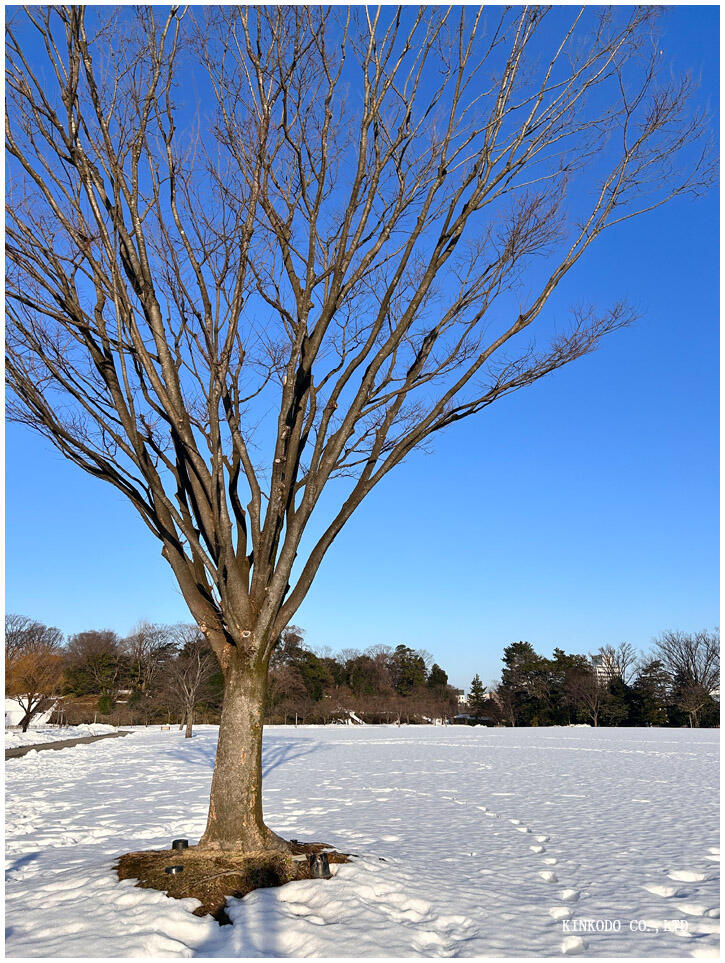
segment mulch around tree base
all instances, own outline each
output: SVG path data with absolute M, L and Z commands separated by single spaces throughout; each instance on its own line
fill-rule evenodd
M 226 902 L 229 897 L 241 898 L 255 889 L 280 886 L 292 881 L 311 878 L 309 860 L 296 860 L 292 857 L 326 851 L 331 864 L 348 862 L 350 854 L 340 853 L 321 843 L 300 843 L 291 840 L 292 854 L 271 852 L 251 853 L 199 850 L 194 846 L 184 850 L 169 850 L 134 852 L 121 856 L 116 867 L 119 879 L 137 879 L 137 887 L 157 889 L 176 899 L 195 898 L 202 904 L 193 913 L 198 916 L 211 915 L 222 925 L 232 923 L 226 911 Z M 172 865 L 183 866 L 183 872 L 174 875 L 166 874 L 165 868 Z

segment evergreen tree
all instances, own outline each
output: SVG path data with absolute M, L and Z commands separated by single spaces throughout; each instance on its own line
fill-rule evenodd
M 632 688 L 633 704 L 633 724 L 651 726 L 667 725 L 668 720 L 668 713 L 667 709 L 668 699 L 669 677 L 661 660 L 654 659 L 645 663 L 641 666 Z
M 537 653 L 529 642 L 520 641 L 509 645 L 504 649 L 502 679 L 499 693 L 502 689 L 502 700 L 507 707 L 507 716 L 512 724 L 521 725 L 535 725 L 544 724 L 549 721 L 550 711 L 549 695 L 550 691 L 549 662 Z
M 567 692 L 567 679 L 574 674 L 588 671 L 590 667 L 586 656 L 575 654 L 567 654 L 561 648 L 555 647 L 552 659 L 548 660 L 549 684 L 550 722 L 556 725 L 567 725 L 575 721 L 576 713 Z
M 427 682 L 428 686 L 432 688 L 446 686 L 448 683 L 448 677 L 446 672 L 436 663 L 434 663 L 430 670 Z
M 632 689 L 619 677 L 615 677 L 608 683 L 608 697 L 602 706 L 601 719 L 601 724 L 608 726 L 628 726 L 634 714 L 633 697 Z
M 468 703 L 471 714 L 477 719 L 482 716 L 486 707 L 485 689 L 478 674 L 476 674 L 471 683 L 468 699 Z
M 426 670 L 424 658 L 409 647 L 401 644 L 397 646 L 390 659 L 389 669 L 394 688 L 401 695 L 407 696 L 411 694 L 415 688 L 426 684 Z

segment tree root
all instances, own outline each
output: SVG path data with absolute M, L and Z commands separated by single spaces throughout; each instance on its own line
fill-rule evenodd
M 116 867 L 119 879 L 136 879 L 138 887 L 157 889 L 176 899 L 196 898 L 201 904 L 194 912 L 195 916 L 212 915 L 222 926 L 231 922 L 225 907 L 229 897 L 241 898 L 257 888 L 280 886 L 292 881 L 311 878 L 308 859 L 293 858 L 322 851 L 327 852 L 331 864 L 347 862 L 350 854 L 340 853 L 322 843 L 299 843 L 295 841 L 284 841 L 288 851 L 268 849 L 252 852 L 191 847 L 184 850 L 171 850 L 136 852 L 121 856 Z M 182 872 L 172 875 L 165 873 L 166 867 L 172 865 L 183 866 Z

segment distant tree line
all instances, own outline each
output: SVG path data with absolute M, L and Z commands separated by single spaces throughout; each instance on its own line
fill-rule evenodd
M 73 723 L 100 721 L 126 725 L 179 722 L 191 736 L 193 720 L 218 724 L 224 684 L 215 658 L 203 635 L 195 626 L 139 623 L 126 638 L 108 629 L 83 631 L 64 639 L 60 631 L 23 616 L 6 616 L 6 695 L 18 700 L 26 713 L 20 725 L 26 730 L 33 716 L 55 704 L 54 721 Z M 266 709 L 267 722 L 328 723 L 356 718 L 366 722 L 426 722 L 450 717 L 456 710 L 458 692 L 448 684 L 447 674 L 425 651 L 403 646 L 374 645 L 363 652 L 347 648 L 333 656 L 330 650 L 314 652 L 303 644 L 303 631 L 292 625 L 284 630 L 272 658 Z
M 655 639 L 652 651 L 646 655 L 638 654 L 629 643 L 602 646 L 594 656 L 568 653 L 556 647 L 551 658 L 538 654 L 529 642 L 519 641 L 504 648 L 501 681 L 490 694 L 479 692 L 480 679 L 474 679 L 469 698 L 469 710 L 474 719 L 481 717 L 513 726 L 565 725 L 587 723 L 596 726 L 719 726 L 719 631 L 688 633 L 669 630 Z
M 267 715 L 270 722 L 298 721 L 327 723 L 339 719 L 350 719 L 352 713 L 362 721 L 370 723 L 395 722 L 428 722 L 449 717 L 456 713 L 457 691 L 449 685 L 447 674 L 425 650 L 415 650 L 406 645 L 375 645 L 361 651 L 347 647 L 335 655 L 328 650 L 313 652 L 304 645 L 302 631 L 293 625 L 285 629 L 272 657 Z
M 79 632 L 65 639 L 60 631 L 23 616 L 7 614 L 5 624 L 6 646 L 6 696 L 16 699 L 25 713 L 20 724 L 24 732 L 34 716 L 54 707 L 53 721 L 75 724 L 97 721 L 119 724 L 179 723 L 191 735 L 195 715 L 217 720 L 221 701 L 221 679 L 216 660 L 205 639 L 196 626 L 183 624 L 170 626 L 140 622 L 126 638 L 108 629 Z
M 505 646 L 501 681 L 487 691 L 477 674 L 471 683 L 466 706 L 459 706 L 457 690 L 448 684 L 448 673 L 425 651 L 403 645 L 375 645 L 365 649 L 311 650 L 298 626 L 285 628 L 271 658 L 265 721 L 273 723 L 325 723 L 344 721 L 423 723 L 451 719 L 492 725 L 537 726 L 587 723 L 597 726 L 715 726 L 719 724 L 719 632 L 666 632 L 656 639 L 650 655 L 640 655 L 627 643 L 603 646 L 595 655 L 569 654 L 556 647 L 551 658 L 539 655 L 528 641 Z M 83 631 L 65 638 L 59 630 L 20 615 L 6 615 L 6 695 L 17 699 L 23 710 L 22 729 L 26 729 L 34 715 L 55 705 L 53 720 L 73 724 L 96 721 L 130 725 L 179 724 L 190 737 L 194 721 L 218 723 L 224 684 L 217 663 L 205 638 L 193 624 L 161 625 L 142 621 L 125 638 L 108 629 Z

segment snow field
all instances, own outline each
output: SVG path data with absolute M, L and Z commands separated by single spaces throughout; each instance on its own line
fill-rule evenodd
M 195 841 L 204 830 L 216 735 L 215 727 L 202 727 L 190 742 L 179 732 L 138 731 L 124 738 L 11 760 L 6 764 L 6 954 L 11 957 L 508 956 L 717 956 L 719 931 L 718 732 L 704 730 L 558 729 L 367 727 L 269 727 L 265 737 L 265 816 L 271 827 L 286 837 L 327 842 L 360 857 L 338 868 L 332 881 L 306 880 L 230 902 L 231 927 L 191 915 L 195 900 L 177 901 L 117 880 L 112 868 L 116 857 L 129 850 L 167 847 L 177 835 Z M 580 927 L 600 920 L 621 921 L 618 932 L 586 932 Z

